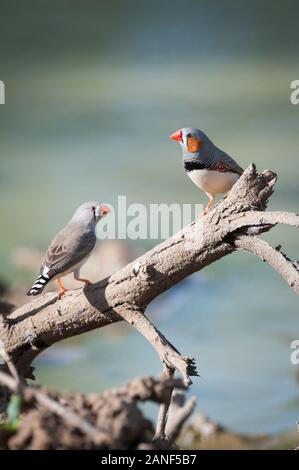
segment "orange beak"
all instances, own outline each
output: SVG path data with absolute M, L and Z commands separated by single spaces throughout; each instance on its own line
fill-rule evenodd
M 182 130 L 180 129 L 174 132 L 174 133 L 170 135 L 170 139 L 180 142 L 182 142 Z
M 104 216 L 105 215 L 107 215 L 113 211 L 107 206 L 108 205 L 102 204 L 100 206 L 101 210 L 101 214 Z

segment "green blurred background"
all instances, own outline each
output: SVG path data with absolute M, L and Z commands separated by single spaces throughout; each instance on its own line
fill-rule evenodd
M 206 203 L 206 197 L 191 183 L 182 170 L 180 150 L 167 136 L 180 126 L 195 126 L 203 130 L 244 167 L 254 160 L 260 170 L 271 168 L 279 173 L 279 181 L 269 207 L 298 211 L 298 125 L 299 107 L 290 104 L 290 82 L 298 78 L 299 22 L 296 2 L 248 1 L 145 1 L 45 0 L 20 2 L 0 0 L 0 78 L 6 84 L 6 104 L 0 107 L 0 188 L 1 206 L 0 277 L 14 286 L 30 279 L 12 263 L 11 251 L 20 245 L 44 249 L 53 235 L 67 220 L 75 207 L 85 200 L 98 199 L 115 204 L 119 194 L 127 195 L 128 202 L 153 203 L 157 202 Z M 290 340 L 299 338 L 297 299 L 275 272 L 255 258 L 242 254 L 235 254 L 211 266 L 165 294 L 151 308 L 154 321 L 179 349 L 197 358 L 201 376 L 194 384 L 192 392 L 198 394 L 199 408 L 212 418 L 243 432 L 277 432 L 294 427 L 299 415 L 298 367 L 290 363 Z M 112 327 L 55 347 L 40 360 L 37 376 L 41 383 L 62 388 L 94 391 L 117 385 L 139 374 L 155 373 L 161 368 L 154 352 L 138 334 L 123 325 L 121 334 Z M 274 244 L 281 243 L 290 256 L 298 257 L 298 234 L 285 228 L 264 236 Z M 155 242 L 136 241 L 143 251 Z

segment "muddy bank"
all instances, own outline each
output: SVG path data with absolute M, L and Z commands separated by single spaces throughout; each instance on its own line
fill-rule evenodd
M 3 385 L 6 374 L 0 373 L 0 395 L 2 405 L 7 397 L 8 404 L 0 425 L 0 450 L 27 449 L 41 450 L 70 449 L 154 449 L 173 448 L 175 444 L 166 440 L 154 441 L 154 424 L 146 418 L 140 407 L 141 402 L 151 401 L 157 404 L 161 404 L 166 402 L 170 388 L 174 385 L 183 388 L 183 383 L 179 380 L 167 380 L 160 378 L 145 377 L 134 379 L 121 388 L 109 390 L 101 394 L 59 393 L 53 390 L 29 386 L 24 388 L 21 395 L 11 395 L 8 387 Z M 189 413 L 183 413 L 180 419 L 176 419 L 169 431 L 170 435 L 177 435 Z M 15 401 L 21 397 L 21 404 L 19 409 Z
M 70 449 L 174 449 L 178 448 L 202 450 L 231 449 L 237 450 L 254 449 L 295 449 L 299 442 L 299 434 L 294 430 L 279 436 L 268 436 L 264 435 L 248 436 L 235 433 L 217 423 L 210 420 L 201 413 L 195 415 L 185 424 L 194 408 L 195 400 L 185 401 L 182 382 L 176 381 L 175 386 L 180 388 L 178 400 L 174 400 L 170 409 L 168 427 L 166 431 L 167 439 L 154 441 L 155 423 L 148 419 L 140 406 L 142 402 L 151 401 L 157 404 L 165 403 L 169 388 L 173 382 L 160 378 L 144 377 L 135 379 L 118 389 L 114 389 L 98 394 L 63 393 L 34 386 L 26 387 L 23 392 L 19 410 L 12 410 L 17 395 L 10 395 L 7 387 L 0 387 L 2 403 L 8 398 L 9 404 L 2 416 L 0 427 L 0 450 L 28 449 L 41 450 Z

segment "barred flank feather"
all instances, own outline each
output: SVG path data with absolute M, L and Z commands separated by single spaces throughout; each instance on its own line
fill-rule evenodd
M 46 285 L 49 281 L 50 280 L 50 276 L 45 272 L 38 277 L 38 278 L 31 288 L 27 293 L 28 296 L 32 296 L 31 295 L 35 296 L 41 293 Z

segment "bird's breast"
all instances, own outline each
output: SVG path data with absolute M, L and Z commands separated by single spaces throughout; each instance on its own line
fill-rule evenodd
M 214 196 L 214 195 L 218 194 L 225 193 L 230 190 L 239 177 L 239 175 L 235 173 L 231 172 L 221 172 L 213 170 L 203 169 L 200 169 L 187 172 L 187 173 L 190 178 L 201 190 Z

